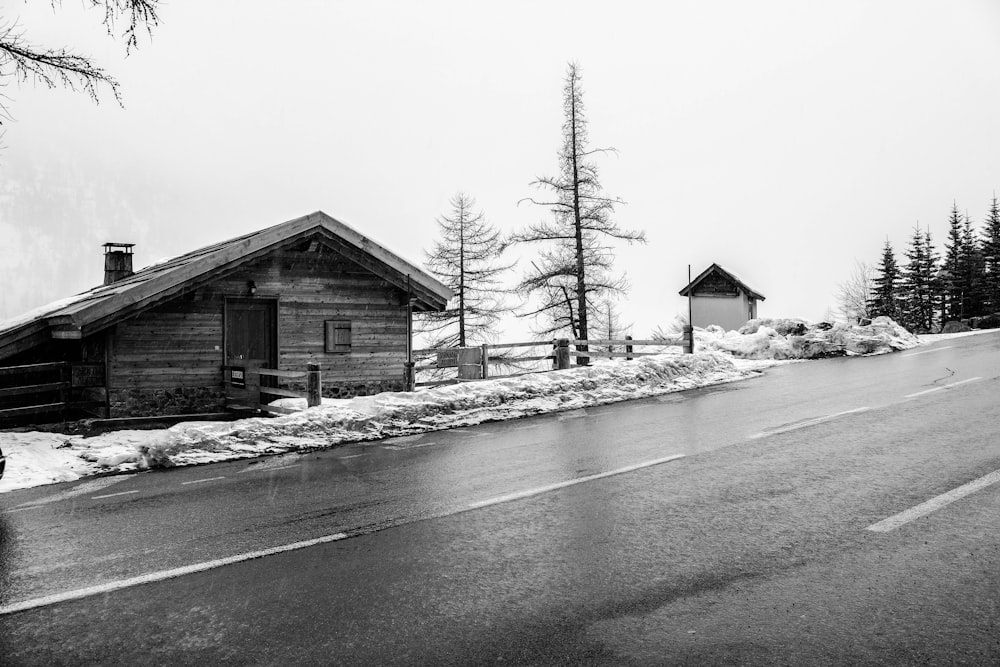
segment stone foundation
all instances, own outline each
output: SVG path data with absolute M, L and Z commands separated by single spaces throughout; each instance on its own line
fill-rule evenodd
M 322 396 L 326 398 L 347 399 L 359 396 L 367 396 L 385 392 L 405 391 L 405 384 L 402 379 L 396 380 L 386 380 L 365 383 L 357 382 L 350 382 L 338 383 L 329 381 L 323 377 Z M 306 384 L 301 382 L 289 382 L 285 387 L 291 390 L 306 392 Z
M 118 389 L 109 391 L 110 417 L 139 417 L 219 412 L 223 412 L 225 394 L 222 389 L 199 387 L 181 387 L 172 389 Z

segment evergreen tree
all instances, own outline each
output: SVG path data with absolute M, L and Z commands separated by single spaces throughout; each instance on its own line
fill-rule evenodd
M 622 293 L 628 287 L 624 279 L 612 277 L 613 250 L 608 243 L 613 240 L 645 243 L 645 233 L 621 229 L 611 217 L 617 204 L 623 203 L 620 198 L 604 195 L 593 156 L 614 149 L 593 149 L 588 147 L 588 134 L 579 66 L 572 62 L 568 67 L 564 89 L 564 107 L 563 142 L 558 155 L 560 168 L 559 176 L 538 178 L 533 185 L 552 192 L 550 200 L 527 199 L 533 203 L 548 207 L 553 214 L 553 221 L 536 223 L 509 238 L 508 244 L 544 242 L 551 244 L 539 254 L 538 263 L 532 263 L 533 270 L 526 274 L 518 287 L 519 291 L 539 297 L 540 305 L 524 315 L 540 315 L 548 318 L 548 325 L 538 333 L 552 333 L 569 328 L 577 338 L 588 339 L 591 301 Z M 577 363 L 586 363 L 586 358 L 579 358 Z M 587 346 L 578 346 L 578 350 L 585 351 Z
M 966 262 L 963 235 L 963 221 L 957 208 L 957 203 L 953 203 L 948 222 L 949 226 L 947 238 L 945 242 L 945 253 L 939 277 L 941 282 L 943 300 L 942 317 L 942 324 L 949 320 L 961 319 L 964 306 L 963 276 Z
M 430 336 L 430 347 L 466 346 L 472 341 L 481 342 L 496 335 L 496 326 L 503 313 L 512 309 L 503 302 L 500 276 L 512 266 L 497 262 L 502 244 L 500 233 L 486 219 L 482 211 L 475 212 L 475 199 L 463 193 L 458 193 L 450 201 L 452 213 L 437 220 L 441 237 L 427 255 L 426 264 L 431 273 L 454 292 L 455 298 L 444 311 L 421 313 L 421 330 Z
M 961 311 L 960 316 L 966 318 L 979 317 L 985 314 L 984 307 L 986 297 L 985 260 L 970 216 L 966 212 L 962 233 L 962 252 L 960 264 Z
M 981 246 L 983 263 L 983 270 L 985 311 L 989 313 L 1000 312 L 1000 205 L 995 194 L 986 218 Z
M 938 283 L 937 274 L 938 256 L 933 247 L 930 231 L 922 232 L 919 228 L 915 228 L 908 247 L 905 252 L 907 262 L 902 271 L 902 300 L 903 308 L 902 317 L 906 326 L 912 330 L 925 332 L 934 330 L 934 318 L 938 296 Z
M 877 269 L 877 274 L 874 280 L 874 293 L 869 305 L 869 313 L 872 317 L 887 316 L 897 321 L 902 320 L 902 311 L 900 301 L 901 278 L 899 270 L 891 243 L 887 239 L 884 246 L 881 261 Z

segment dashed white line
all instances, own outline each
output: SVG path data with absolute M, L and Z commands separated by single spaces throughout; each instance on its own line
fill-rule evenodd
M 206 482 L 219 480 L 221 479 L 225 479 L 225 476 L 216 476 L 218 477 L 206 478 L 200 479 L 187 481 L 185 482 L 181 482 L 181 485 L 186 485 L 202 483 Z
M 383 446 L 383 449 L 392 450 L 394 451 L 407 450 L 435 445 L 439 443 L 432 442 L 427 442 L 411 444 L 399 445 L 387 445 Z
M 132 490 L 130 491 L 120 492 L 116 493 L 94 496 L 91 497 L 91 499 L 100 499 L 133 494 L 136 494 L 140 492 L 139 490 Z
M 522 430 L 530 430 L 538 428 L 541 425 L 537 424 L 531 424 L 533 425 L 522 426 L 513 428 L 513 430 L 521 431 Z
M 39 509 L 46 505 L 40 504 L 35 505 L 28 505 L 20 507 L 9 509 L 4 511 L 6 514 L 24 511 L 28 510 Z
M 558 489 L 636 470 L 657 465 L 684 457 L 683 453 L 632 465 L 614 470 L 556 483 L 475 502 L 468 505 L 469 509 L 475 509 L 530 497 Z
M 903 357 L 915 356 L 930 353 L 941 351 L 942 350 L 951 349 L 955 346 L 944 346 L 938 348 L 916 352 L 909 353 L 901 355 Z
M 826 422 L 842 416 L 863 412 L 872 409 L 869 407 L 862 407 L 816 418 L 808 419 L 771 430 L 765 431 L 751 435 L 748 439 L 757 439 L 773 435 L 780 434 Z
M 364 456 L 365 454 L 361 453 L 363 454 L 356 454 L 337 457 L 338 459 L 343 460 L 356 458 Z
M 971 378 L 929 389 L 907 395 L 903 398 L 912 398 L 947 389 L 982 379 L 981 377 L 977 376 Z
M 157 572 L 57 594 L 0 607 L 0 616 L 68 601 L 89 597 L 144 584 L 165 580 L 241 562 L 345 539 L 347 533 L 337 533 L 331 535 L 257 551 L 250 552 L 224 558 Z
M 975 492 L 1000 481 L 1000 469 L 931 499 L 902 512 L 871 525 L 866 529 L 875 532 L 887 532 L 941 508 Z

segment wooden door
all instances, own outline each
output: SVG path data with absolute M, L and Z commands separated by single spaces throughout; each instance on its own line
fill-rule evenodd
M 257 368 L 277 368 L 277 301 L 270 299 L 227 299 L 225 305 L 225 362 L 227 366 L 243 367 L 248 371 Z

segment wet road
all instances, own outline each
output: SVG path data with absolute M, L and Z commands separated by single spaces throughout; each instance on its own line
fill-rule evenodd
M 4 494 L 0 499 L 0 646 L 11 664 L 176 662 L 469 664 L 482 662 L 640 664 L 727 662 L 1000 662 L 1000 608 L 1000 484 L 990 485 L 886 533 L 867 529 L 877 522 L 1000 469 L 1000 334 L 983 334 L 879 358 L 831 360 L 779 367 L 751 381 L 635 402 L 342 448 L 326 452 L 97 480 Z M 323 543 L 240 562 L 243 555 L 311 540 Z M 206 562 L 221 566 L 157 582 L 157 574 Z M 99 592 L 75 601 L 65 594 L 95 586 Z M 145 577 L 153 582 L 112 591 L 118 583 Z

